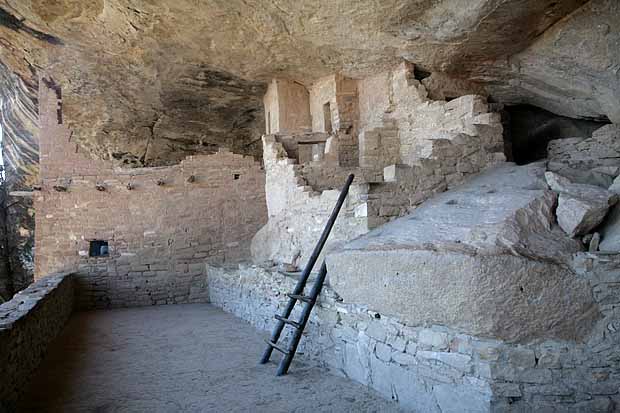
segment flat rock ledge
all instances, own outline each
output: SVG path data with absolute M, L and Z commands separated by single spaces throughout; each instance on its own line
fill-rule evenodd
M 547 339 L 583 341 L 600 315 L 587 282 L 568 269 L 569 257 L 582 249 L 578 242 L 569 238 L 557 226 L 553 212 L 557 196 L 545 186 L 543 164 L 532 164 L 522 167 L 506 164 L 487 171 L 466 184 L 438 196 L 417 209 L 410 215 L 396 220 L 349 243 L 339 250 L 328 255 L 327 260 L 330 282 L 335 291 L 348 303 L 364 303 L 377 312 L 397 317 L 410 325 L 443 325 L 473 335 L 521 343 Z

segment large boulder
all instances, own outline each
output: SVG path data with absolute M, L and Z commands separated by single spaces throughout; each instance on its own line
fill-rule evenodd
M 556 224 L 553 212 L 557 195 L 548 189 L 544 179 L 544 164 L 532 164 L 521 167 L 506 164 L 490 169 L 467 183 L 427 201 L 409 215 L 395 220 L 364 235 L 327 256 L 328 271 L 331 285 L 346 302 L 366 304 L 373 310 L 398 317 L 409 325 L 439 324 L 471 334 L 520 342 L 541 338 L 581 339 L 586 335 L 598 313 L 586 281 L 575 276 L 565 265 L 572 254 L 582 249 L 581 243 L 567 237 Z
M 545 177 L 551 189 L 559 193 L 558 204 L 556 211 L 558 222 L 561 228 L 571 237 L 587 234 L 589 232 L 601 223 L 605 217 L 610 207 L 616 203 L 618 199 L 618 195 L 596 186 L 584 184 L 576 184 L 567 179 L 553 172 L 546 172 Z

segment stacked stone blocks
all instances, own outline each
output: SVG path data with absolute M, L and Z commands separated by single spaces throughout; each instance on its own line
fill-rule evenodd
M 236 262 L 249 256 L 251 238 L 266 221 L 265 180 L 260 164 L 252 159 L 223 150 L 215 154 L 189 157 L 176 166 L 133 169 L 119 169 L 104 161 L 91 160 L 81 154 L 68 129 L 59 124 L 56 115 L 58 96 L 41 81 L 40 99 L 41 143 L 41 190 L 35 194 L 36 222 L 36 277 L 60 270 L 76 271 L 80 308 L 92 308 L 207 301 L 207 291 L 204 270 L 204 262 Z M 108 241 L 109 257 L 89 257 L 89 243 L 93 240 Z
M 0 411 L 12 412 L 16 409 L 15 404 L 38 366 L 42 361 L 50 342 L 61 332 L 73 309 L 74 295 L 73 275 L 68 273 L 59 273 L 50 275 L 36 281 L 24 290 L 15 295 L 12 300 L 0 305 L 0 364 L 2 371 L 0 378 Z

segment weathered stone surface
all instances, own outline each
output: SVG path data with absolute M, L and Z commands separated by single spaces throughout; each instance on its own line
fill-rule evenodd
M 609 124 L 594 131 L 590 138 L 576 138 L 558 139 L 550 141 L 547 148 L 549 161 L 548 169 L 570 179 L 574 182 L 579 183 L 596 185 L 605 188 L 609 187 L 613 180 L 620 172 L 620 124 Z
M 620 194 L 620 176 L 617 176 L 613 181 L 611 185 L 609 186 L 608 190 L 614 193 L 619 194 Z
M 3 251 L 9 269 L 6 281 L 12 292 L 18 292 L 33 281 L 33 273 L 34 211 L 32 207 L 32 198 L 22 197 L 7 197 L 9 192 L 23 190 L 30 190 L 36 180 L 38 171 L 38 131 L 36 102 L 31 99 L 36 93 L 36 85 L 28 84 L 12 73 L 0 63 L 0 113 L 2 157 L 2 164 L 4 169 L 2 185 L 5 191 L 4 202 L 0 202 L 6 216 L 3 226 L 8 246 Z M 4 281 L 0 279 L 0 285 Z
M 264 176 L 259 163 L 252 158 L 221 150 L 217 154 L 189 157 L 178 165 L 156 168 L 115 169 L 110 161 L 95 161 L 76 151 L 75 143 L 71 143 L 71 132 L 58 122 L 56 109 L 60 103 L 55 92 L 41 82 L 41 190 L 35 192 L 34 203 L 37 211 L 36 278 L 61 269 L 75 270 L 79 296 L 78 305 L 84 309 L 208 301 L 205 262 L 237 262 L 249 257 L 251 239 L 266 220 Z M 91 240 L 108 241 L 108 257 L 89 257 L 89 244 Z M 69 183 L 66 192 L 58 192 L 52 188 L 65 181 Z M 105 190 L 99 192 L 97 184 Z
M 98 157 L 115 157 L 135 163 L 159 164 L 182 159 L 187 152 L 207 152 L 224 142 L 232 149 L 247 153 L 258 149 L 251 145 L 252 135 L 262 123 L 260 96 L 267 81 L 275 75 L 310 82 L 339 69 L 356 78 L 390 66 L 403 56 L 430 70 L 459 74 L 459 78 L 473 77 L 483 86 L 489 79 L 499 86 L 517 91 L 507 97 L 558 107 L 556 99 L 547 99 L 550 87 L 542 87 L 534 80 L 552 61 L 575 63 L 562 72 L 562 81 L 580 85 L 579 89 L 556 87 L 551 90 L 559 96 L 577 94 L 576 103 L 560 107 L 578 116 L 602 116 L 613 110 L 614 86 L 609 82 L 613 69 L 605 71 L 616 55 L 611 53 L 618 29 L 611 2 L 595 1 L 596 7 L 582 6 L 586 0 L 533 1 L 505 4 L 495 0 L 482 0 L 465 8 L 456 3 L 412 3 L 406 0 L 394 0 L 379 2 L 341 0 L 319 5 L 315 0 L 286 3 L 255 1 L 208 2 L 198 7 L 191 0 L 181 0 L 172 6 L 165 1 L 96 1 L 80 4 L 65 0 L 51 6 L 30 2 L 3 5 L 1 35 L 5 41 L 0 60 L 29 85 L 36 85 L 38 67 L 50 71 L 66 89 L 66 120 L 76 132 L 76 139 Z M 585 27 L 596 47 L 580 48 L 593 64 L 576 55 L 574 33 Z M 520 59 L 522 68 L 505 67 L 506 58 L 531 45 Z M 540 34 L 549 28 L 562 43 L 549 51 L 553 42 Z M 555 30 L 554 23 L 576 10 L 580 10 L 560 23 L 565 30 Z M 583 97 L 584 89 L 595 88 L 602 92 Z M 594 30 L 597 24 L 608 26 L 606 34 Z M 513 80 L 524 83 L 515 89 Z M 458 90 L 476 90 L 469 86 Z M 447 95 L 440 89 L 438 97 Z
M 614 205 L 618 200 L 618 195 L 596 186 L 581 184 L 574 184 L 567 179 L 553 172 L 546 172 L 545 177 L 551 189 L 559 193 L 558 205 L 556 211 L 559 225 L 568 235 L 572 237 L 585 234 L 601 223 L 610 207 Z
M 554 264 L 546 264 L 506 255 L 481 257 L 472 257 L 458 253 L 405 250 L 401 245 L 391 250 L 348 251 L 329 255 L 327 259 L 330 273 L 330 282 L 346 302 L 363 303 L 382 313 L 393 315 L 413 324 L 430 323 L 446 325 L 471 334 L 505 339 L 511 341 L 527 341 L 539 337 L 580 340 L 587 334 L 598 312 L 586 284 L 571 273 Z
M 600 243 L 599 247 L 601 251 L 612 252 L 620 252 L 620 205 L 616 204 L 607 215 L 601 227 L 602 240 Z M 616 177 L 616 178 L 608 189 L 611 192 L 620 195 L 620 176 Z
M 620 124 L 620 108 L 618 104 L 620 88 L 618 65 L 620 61 L 620 50 L 617 46 L 620 36 L 620 4 L 615 0 L 594 0 L 587 3 L 536 38 L 534 42 L 522 51 L 502 61 L 497 61 L 493 70 L 480 67 L 476 71 L 478 75 L 471 78 L 481 81 L 495 80 L 500 82 L 489 87 L 491 95 L 505 103 L 530 103 L 560 115 L 599 119 L 607 119 Z M 501 80 L 512 76 L 513 80 L 509 85 L 503 84 Z
M 603 222 L 601 228 L 601 233 L 602 239 L 599 245 L 599 249 L 602 251 L 611 252 L 620 252 L 620 206 L 616 205 L 611 210 Z
M 2 374 L 0 374 L 0 411 L 10 412 L 15 411 L 15 404 L 20 394 L 24 392 L 32 374 L 41 362 L 49 344 L 61 331 L 73 310 L 74 293 L 73 275 L 66 273 L 52 274 L 32 284 L 27 288 L 14 296 L 12 300 L 0 305 L 0 365 L 2 365 Z
M 451 411 L 491 412 L 506 411 L 557 411 L 559 406 L 565 411 L 610 411 L 610 398 L 617 397 L 619 381 L 616 375 L 620 365 L 617 355 L 619 335 L 617 327 L 619 314 L 611 308 L 620 302 L 620 255 L 598 255 L 579 253 L 573 266 L 588 283 L 595 301 L 605 309 L 603 317 L 593 324 L 592 331 L 583 342 L 541 339 L 526 345 L 517 345 L 503 341 L 470 336 L 444 326 L 403 324 L 403 319 L 369 310 L 367 305 L 342 302 L 329 284 L 325 286 L 300 345 L 298 356 L 316 359 L 342 374 L 377 390 L 386 398 L 395 400 L 407 410 L 428 412 Z M 283 309 L 287 302 L 286 292 L 293 288 L 296 279 L 264 268 L 240 266 L 237 270 L 210 267 L 208 271 L 210 296 L 213 303 L 263 329 L 270 330 L 275 322 L 273 314 Z M 410 295 L 410 290 L 402 290 L 394 295 Z M 532 295 L 531 300 L 536 301 L 540 297 Z
M 428 323 L 450 326 L 471 334 L 523 342 L 537 337 L 583 339 L 598 316 L 598 311 L 587 284 L 560 265 L 572 254 L 582 248 L 577 240 L 569 240 L 553 223 L 554 195 L 548 191 L 542 177 L 544 164 L 532 164 L 524 167 L 509 165 L 496 167 L 463 185 L 429 200 L 409 215 L 385 225 L 347 244 L 341 249 L 327 256 L 331 284 L 346 302 L 367 304 L 372 310 L 396 316 L 414 325 Z

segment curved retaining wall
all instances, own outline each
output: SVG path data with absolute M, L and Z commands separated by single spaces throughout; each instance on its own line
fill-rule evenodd
M 40 279 L 16 295 L 9 301 L 0 306 L 0 413 L 15 411 L 15 402 L 29 381 L 32 374 L 42 361 L 49 343 L 60 333 L 68 320 L 73 309 L 74 295 L 73 276 L 69 272 L 50 275 Z

